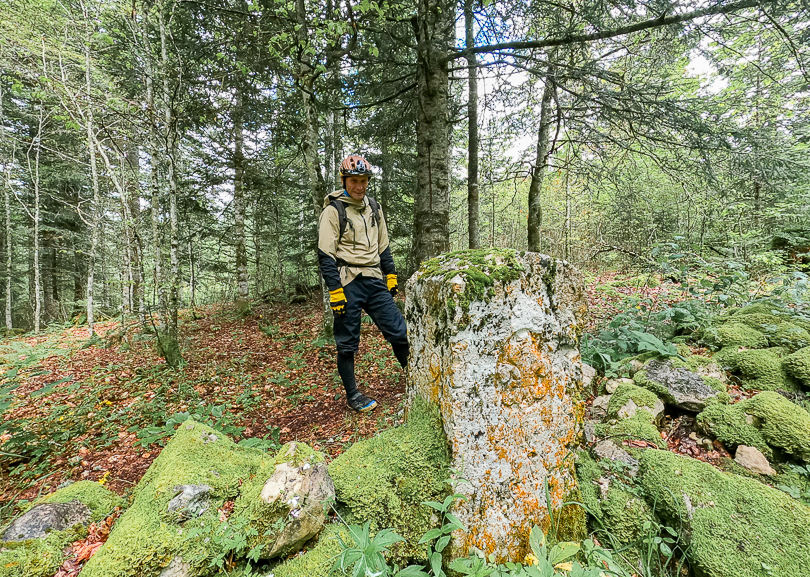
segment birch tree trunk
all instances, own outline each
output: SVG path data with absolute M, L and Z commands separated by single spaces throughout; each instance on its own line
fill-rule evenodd
M 5 291 L 5 326 L 8 332 L 13 329 L 12 308 L 12 283 L 11 281 L 13 273 L 11 214 L 11 167 L 13 163 L 14 152 L 12 154 L 12 160 L 5 163 L 6 173 L 3 178 L 4 203 L 5 211 L 6 276 Z M 0 86 L 0 134 L 5 133 L 5 125 L 3 95 L 4 96 L 2 83 Z
M 475 54 L 467 54 L 468 74 L 468 189 L 467 197 L 468 203 L 468 244 L 470 249 L 480 248 L 479 212 L 478 152 L 479 143 L 478 120 L 478 105 L 477 60 Z M 464 8 L 466 40 L 466 46 L 469 50 L 475 46 L 474 27 L 473 0 L 465 0 Z
M 29 148 L 27 156 L 29 168 L 31 174 L 34 187 L 33 240 L 32 238 L 33 252 L 34 300 L 34 332 L 38 335 L 41 328 L 42 300 L 42 285 L 40 265 L 40 223 L 41 219 L 39 166 L 40 162 L 41 142 L 44 123 L 44 102 L 39 102 L 38 129 L 34 140 Z M 34 144 L 36 147 L 34 165 L 32 169 L 30 154 Z
M 541 110 L 535 164 L 533 168 L 528 197 L 528 250 L 532 252 L 541 252 L 541 234 L 542 216 L 541 193 L 546 170 L 548 165 L 548 157 L 550 150 L 551 106 L 556 87 L 554 81 L 554 68 L 550 65 L 547 72 L 541 104 Z
M 454 11 L 452 6 L 444 4 L 439 0 L 417 0 L 416 34 L 418 65 L 417 77 L 419 106 L 417 120 L 417 180 L 419 189 L 416 195 L 414 229 L 414 255 L 417 266 L 425 260 L 447 251 L 450 247 L 449 236 L 450 198 L 448 119 L 448 63 L 442 59 L 450 51 L 454 22 Z
M 93 210 L 91 232 L 91 246 L 88 261 L 87 294 L 86 312 L 89 332 L 91 337 L 95 335 L 94 314 L 94 297 L 95 267 L 98 248 L 100 223 L 101 219 L 100 193 L 94 130 L 94 121 L 92 97 L 91 58 L 90 44 L 91 38 L 88 13 L 85 7 L 83 11 L 85 22 L 85 82 L 87 103 L 85 124 L 86 124 L 87 143 L 91 173 L 91 181 L 93 193 Z
M 302 104 L 305 120 L 305 130 L 302 149 L 306 166 L 314 213 L 317 219 L 322 211 L 322 205 L 326 192 L 319 154 L 318 115 L 314 105 L 314 70 L 305 49 L 309 44 L 305 6 L 304 0 L 296 0 L 296 12 L 298 27 L 299 50 L 301 54 L 298 71 L 299 75 L 298 79 L 302 97 Z M 332 337 L 334 333 L 334 321 L 329 301 L 328 291 L 321 274 L 319 274 L 323 304 L 323 319 L 321 329 L 322 335 L 328 338 Z

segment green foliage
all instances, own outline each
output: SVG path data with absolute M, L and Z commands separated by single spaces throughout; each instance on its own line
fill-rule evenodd
M 789 470 L 792 474 L 790 484 L 783 482 L 777 483 L 775 487 L 789 495 L 806 506 L 810 507 L 810 464 L 800 464 L 788 463 Z M 781 482 L 787 475 L 780 475 Z
M 246 428 L 233 425 L 234 416 L 227 414 L 227 405 L 219 405 L 211 406 L 205 405 L 196 408 L 191 412 L 176 413 L 168 417 L 162 426 L 154 427 L 147 427 L 137 431 L 138 440 L 137 445 L 148 446 L 154 443 L 161 445 L 165 444 L 165 439 L 172 436 L 179 425 L 189 419 L 206 424 L 226 435 L 240 435 Z M 260 445 L 264 448 L 273 446 L 270 444 L 263 443 L 259 440 L 246 441 L 245 446 L 256 446 Z M 136 426 L 129 431 L 137 430 Z
M 367 521 L 363 526 L 353 525 L 348 526 L 351 541 L 345 541 L 339 537 L 341 545 L 343 549 L 331 570 L 346 574 L 348 570 L 351 577 L 368 577 L 373 576 L 386 577 L 391 574 L 391 570 L 385 558 L 389 546 L 405 540 L 390 529 L 382 529 L 372 537 L 369 528 L 371 522 Z

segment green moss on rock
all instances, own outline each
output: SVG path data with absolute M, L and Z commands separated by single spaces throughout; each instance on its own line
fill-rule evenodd
M 653 409 L 658 398 L 655 393 L 639 386 L 624 383 L 619 385 L 614 393 L 610 398 L 607 410 L 608 417 L 614 418 L 618 418 L 618 411 L 623 407 L 631 400 L 639 407 L 645 407 L 651 410 Z
M 754 424 L 753 419 L 747 415 L 744 402 L 731 405 L 726 405 L 718 403 L 713 403 L 705 408 L 697 417 L 697 423 L 700 428 L 729 447 L 733 448 L 742 445 L 751 446 L 760 450 L 769 460 L 773 458 L 773 451 L 764 436 Z
M 326 524 L 317 538 L 317 542 L 307 550 L 304 554 L 298 555 L 274 567 L 271 572 L 274 577 L 315 577 L 328 575 L 341 551 L 340 538 L 345 542 L 351 543 L 351 539 L 347 528 L 341 524 Z
M 784 322 L 782 318 L 771 314 L 761 313 L 752 313 L 748 314 L 742 314 L 734 317 L 732 322 L 737 323 L 741 323 L 767 336 L 773 336 Z
M 115 507 L 125 507 L 126 503 L 123 499 L 96 482 L 88 481 L 81 481 L 71 484 L 34 502 L 33 505 L 44 503 L 66 503 L 77 500 L 85 504 L 91 511 L 91 520 L 95 522 L 104 518 L 113 511 Z
M 746 411 L 759 419 L 761 426 L 761 432 L 769 444 L 810 463 L 810 415 L 807 411 L 775 392 L 765 391 L 743 402 Z
M 87 529 L 80 524 L 68 530 L 49 532 L 44 538 L 12 543 L 3 543 L 0 553 L 0 577 L 52 577 L 64 561 L 64 549 L 73 542 L 87 536 Z
M 664 451 L 647 450 L 641 455 L 639 477 L 648 501 L 656 503 L 656 513 L 663 516 L 671 526 L 684 528 L 681 536 L 687 540 L 686 554 L 697 573 L 714 577 L 766 576 L 764 566 L 771 567 L 772 575 L 780 577 L 804 577 L 810 564 L 810 509 L 799 505 L 787 495 L 753 480 L 717 471 L 710 464 Z
M 806 386 L 810 386 L 810 346 L 800 349 L 784 358 L 782 363 L 785 371 L 791 376 L 800 381 Z
M 612 484 L 601 504 L 603 516 L 603 522 L 612 535 L 622 544 L 629 544 L 635 542 L 642 534 L 642 529 L 645 521 L 653 520 L 653 515 L 649 506 L 643 498 L 630 492 L 617 488 Z
M 150 467 L 136 488 L 132 505 L 118 520 L 105 545 L 88 561 L 82 572 L 82 577 L 156 577 L 177 554 L 199 574 L 205 573 L 219 546 L 210 536 L 214 528 L 220 526 L 217 510 L 227 500 L 233 500 L 239 493 L 242 482 L 269 466 L 275 459 L 259 451 L 238 446 L 224 435 L 202 424 L 189 420 L 181 424 L 174 436 Z M 168 503 L 175 495 L 174 487 L 178 484 L 206 484 L 212 487 L 210 507 L 206 512 L 182 525 L 169 522 L 164 518 Z M 198 528 L 202 534 L 190 537 L 192 527 Z
M 450 455 L 438 410 L 422 402 L 416 402 L 410 411 L 406 425 L 385 431 L 379 435 L 357 443 L 329 465 L 329 472 L 334 484 L 338 503 L 348 516 L 347 521 L 360 524 L 369 520 L 373 531 L 391 527 L 408 541 L 392 547 L 393 559 L 425 558 L 426 546 L 417 544 L 422 535 L 436 523 L 429 508 L 420 504 L 427 500 L 442 501 L 448 490 Z
M 778 329 L 773 336 L 769 339 L 772 346 L 784 347 L 789 352 L 795 352 L 802 348 L 810 346 L 810 334 L 804 329 L 792 323 L 784 323 Z
M 596 426 L 596 434 L 600 436 L 614 438 L 620 441 L 627 439 L 635 439 L 647 441 L 654 444 L 660 448 L 665 448 L 666 444 L 661 438 L 659 429 L 654 425 L 654 418 L 651 413 L 643 409 L 637 411 L 635 416 L 618 421 L 614 424 L 606 423 L 601 423 Z
M 721 347 L 729 346 L 733 346 L 757 349 L 767 347 L 769 343 L 767 336 L 755 329 L 742 323 L 730 322 L 717 328 L 716 335 L 716 340 Z
M 761 390 L 774 390 L 781 389 L 789 391 L 798 391 L 799 387 L 797 382 L 785 371 L 782 365 L 782 358 L 785 352 L 782 348 L 776 347 L 767 349 L 751 350 L 744 350 L 737 352 L 734 356 L 734 367 L 742 377 L 744 387 L 748 389 Z
M 64 549 L 71 543 L 87 535 L 86 527 L 78 525 L 65 530 L 49 532 L 44 538 L 12 543 L 3 543 L 1 547 L 9 549 L 0 552 L 0 577 L 13 576 L 37 577 L 53 575 L 64 560 Z M 95 481 L 80 481 L 38 499 L 31 503 L 29 509 L 41 504 L 50 503 L 68 503 L 77 499 L 90 509 L 92 522 L 99 521 L 108 515 L 116 506 L 125 507 L 125 501 Z

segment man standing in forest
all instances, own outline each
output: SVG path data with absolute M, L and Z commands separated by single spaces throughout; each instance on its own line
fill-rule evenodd
M 390 249 L 387 228 L 381 208 L 373 198 L 365 196 L 372 170 L 367 160 L 357 155 L 350 155 L 341 163 L 340 170 L 344 188 L 326 196 L 319 224 L 318 256 L 321 272 L 330 293 L 330 303 L 335 318 L 334 333 L 337 350 L 337 367 L 346 392 L 348 407 L 359 412 L 368 412 L 376 407 L 377 401 L 359 392 L 355 379 L 354 360 L 360 340 L 361 309 L 366 311 L 391 345 L 396 357 L 403 368 L 407 366 L 409 350 L 405 321 L 393 299 L 398 290 L 397 275 Z

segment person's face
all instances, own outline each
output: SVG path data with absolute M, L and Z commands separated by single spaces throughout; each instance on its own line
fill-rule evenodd
M 366 194 L 369 181 L 369 177 L 364 175 L 355 175 L 346 177 L 345 184 L 346 190 L 350 197 L 357 200 L 362 200 Z

